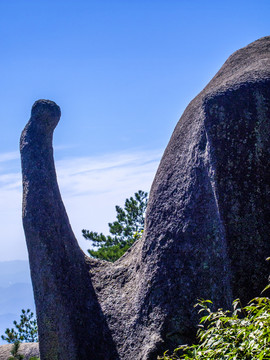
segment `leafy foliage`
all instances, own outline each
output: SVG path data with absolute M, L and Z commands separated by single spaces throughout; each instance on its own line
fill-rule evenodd
M 248 360 L 259 359 L 259 360 L 270 359 L 270 299 L 267 297 L 257 297 L 250 302 L 246 307 L 242 308 L 239 298 L 233 302 L 233 312 L 220 310 L 213 313 L 210 308 L 212 302 L 209 300 L 201 300 L 196 306 L 200 307 L 199 313 L 203 312 L 206 314 L 201 318 L 198 333 L 198 344 L 189 346 L 185 345 L 178 347 L 170 357 L 167 353 L 157 359 L 163 360 L 190 359 L 206 360 L 217 359 L 235 360 L 242 359 Z
M 108 224 L 110 235 L 106 236 L 101 233 L 99 234 L 96 232 L 86 230 L 82 230 L 82 234 L 86 239 L 91 241 L 93 246 L 97 248 L 97 250 L 88 250 L 89 254 L 94 258 L 110 261 L 114 262 L 124 254 L 136 240 L 141 237 L 144 227 L 144 220 L 145 212 L 147 205 L 148 197 L 148 193 L 140 190 L 134 194 L 134 197 L 131 197 L 125 201 L 124 209 L 119 206 L 116 206 L 117 220 Z
M 17 339 L 14 343 L 10 352 L 13 355 L 9 357 L 8 360 L 20 360 L 24 359 L 24 355 L 18 353 L 20 345 L 20 343 Z
M 15 325 L 15 329 L 13 328 L 9 329 L 8 327 L 5 332 L 5 333 L 6 334 L 1 336 L 1 338 L 9 343 L 14 343 L 14 346 L 18 342 L 36 342 L 38 341 L 38 337 L 37 322 L 32 311 L 29 309 L 26 310 L 22 309 L 22 313 L 20 316 L 20 322 L 14 321 L 13 324 Z

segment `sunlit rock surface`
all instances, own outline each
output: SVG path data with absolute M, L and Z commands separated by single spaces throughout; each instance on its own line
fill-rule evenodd
M 42 334 L 40 345 L 42 360 L 49 360 L 49 338 L 46 333 L 52 336 L 54 347 L 50 359 L 67 359 L 59 352 L 67 334 L 71 345 L 66 344 L 72 351 L 68 359 L 132 359 L 151 360 L 164 350 L 193 340 L 198 318 L 193 306 L 199 298 L 211 299 L 217 307 L 229 307 L 233 299 L 239 297 L 245 302 L 258 295 L 267 283 L 270 268 L 265 259 L 270 253 L 270 207 L 269 203 L 270 179 L 270 37 L 265 37 L 234 53 L 200 94 L 191 102 L 178 122 L 163 156 L 151 189 L 146 219 L 144 236 L 120 259 L 113 264 L 82 257 L 69 224 L 58 190 L 54 169 L 51 144 L 53 131 L 44 130 L 43 151 L 33 147 L 30 142 L 37 143 L 37 133 L 26 130 L 22 137 L 22 153 L 24 192 L 24 224 L 29 251 L 33 282 Z M 80 334 L 85 333 L 84 341 L 80 342 L 77 332 L 80 316 L 73 317 L 77 308 L 84 315 L 80 325 Z M 99 350 L 99 356 L 89 355 L 89 349 Z M 33 175 L 33 165 L 29 161 L 36 161 L 36 171 Z M 54 127 L 57 122 L 52 114 L 51 121 Z M 58 325 L 59 318 L 68 320 Z M 34 273 L 38 266 L 39 275 Z M 43 309 L 42 300 L 47 304 Z M 86 315 L 87 303 L 90 307 Z

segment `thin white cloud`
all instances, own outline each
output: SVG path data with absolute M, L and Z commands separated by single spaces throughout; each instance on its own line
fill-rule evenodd
M 17 151 L 12 151 L 14 152 L 9 152 L 0 154 L 0 162 L 7 162 L 7 161 L 19 159 L 19 152 Z
M 9 189 L 16 189 L 20 187 L 21 187 L 21 174 L 19 173 L 12 173 L 8 174 L 8 173 L 6 174 L 0 174 L 0 188 Z
M 104 156 L 78 158 L 63 160 L 56 163 L 59 182 L 63 191 L 70 196 L 76 196 L 80 195 L 104 193 L 119 191 L 123 191 L 127 187 L 139 185 L 146 187 L 148 189 L 153 177 L 153 173 L 156 169 L 162 153 L 155 151 L 149 151 L 147 152 L 136 152 L 125 154 L 121 153 L 102 155 Z
M 152 182 L 161 156 L 161 151 L 130 151 L 125 153 L 115 153 L 92 157 L 78 157 L 64 159 L 56 162 L 57 176 L 61 193 L 72 227 L 81 247 L 85 250 L 89 247 L 89 243 L 82 237 L 81 232 L 82 228 L 107 233 L 107 224 L 115 219 L 115 205 L 123 205 L 126 198 L 131 196 L 139 189 L 149 191 Z M 5 159 L 0 170 L 0 212 L 1 246 L 0 261 L 16 259 L 27 259 L 27 253 L 21 221 L 21 177 L 19 161 L 11 166 L 11 161 L 16 158 L 6 154 L 0 154 L 0 159 Z

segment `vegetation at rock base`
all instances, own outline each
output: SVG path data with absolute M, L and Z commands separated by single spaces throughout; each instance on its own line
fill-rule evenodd
M 114 262 L 124 254 L 136 240 L 141 237 L 144 227 L 144 219 L 148 198 L 148 193 L 140 190 L 133 195 L 135 196 L 125 200 L 124 209 L 116 205 L 117 220 L 108 224 L 110 235 L 106 236 L 103 234 L 83 229 L 82 233 L 85 239 L 90 240 L 93 246 L 97 248 L 97 250 L 89 249 L 88 251 L 91 257 Z
M 14 343 L 10 352 L 13 355 L 9 357 L 8 360 L 20 360 L 24 359 L 24 355 L 18 353 L 20 345 L 20 343 L 17 339 Z
M 15 325 L 15 329 L 11 328 L 12 329 L 7 328 L 5 332 L 5 335 L 1 335 L 1 338 L 9 343 L 12 343 L 17 344 L 17 342 L 37 342 L 38 340 L 38 335 L 37 322 L 32 311 L 29 309 L 26 310 L 22 309 L 22 313 L 20 316 L 20 322 L 14 321 L 13 324 Z
M 210 300 L 202 300 L 194 306 L 200 307 L 199 313 L 203 312 L 204 314 L 200 321 L 198 333 L 198 344 L 189 346 L 183 345 L 176 349 L 172 355 L 168 355 L 167 352 L 162 356 L 157 358 L 160 360 L 171 360 L 186 359 L 209 360 L 214 359 L 227 360 L 239 360 L 237 359 L 250 360 L 257 359 L 259 360 L 270 359 L 270 299 L 267 297 L 255 297 L 247 306 L 242 307 L 239 298 L 233 302 L 233 311 L 219 309 L 218 311 L 212 312 L 210 308 L 212 303 Z M 268 285 L 265 290 L 270 287 Z
M 10 352 L 12 356 L 9 357 L 8 360 L 22 360 L 26 357 L 24 355 L 19 353 L 20 343 L 20 341 L 16 340 L 14 343 Z M 33 356 L 35 357 L 30 357 L 29 360 L 40 360 L 40 358 Z

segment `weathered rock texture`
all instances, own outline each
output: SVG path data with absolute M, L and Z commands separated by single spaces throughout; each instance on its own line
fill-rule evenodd
M 19 352 L 17 353 L 24 355 L 24 360 L 29 360 L 30 357 L 39 357 L 39 350 L 38 343 L 23 343 L 20 345 Z M 11 355 L 10 351 L 11 351 L 13 345 L 11 344 L 7 344 L 5 345 L 1 345 L 0 348 L 0 360 L 7 360 Z
M 163 156 L 151 189 L 146 219 L 144 236 L 123 257 L 113 264 L 84 257 L 75 240 L 62 203 L 56 181 L 52 151 L 52 132 L 60 116 L 60 111 L 56 104 L 42 99 L 34 104 L 30 121 L 23 132 L 21 143 L 24 192 L 23 218 L 30 260 L 40 333 L 41 360 L 66 359 L 64 353 L 70 353 L 69 359 L 93 359 L 150 360 L 163 350 L 193 340 L 197 318 L 193 305 L 200 298 L 211 298 L 218 307 L 229 307 L 233 298 L 239 297 L 245 302 L 258 294 L 267 283 L 269 266 L 264 260 L 270 253 L 270 84 L 270 36 L 259 40 L 233 54 L 207 86 L 188 106 L 176 127 Z
M 98 359 L 115 359 L 115 352 L 112 339 L 90 278 L 85 256 L 79 247 L 70 226 L 60 194 L 57 183 L 53 157 L 52 141 L 53 131 L 60 118 L 60 109 L 54 102 L 42 100 L 33 105 L 31 117 L 22 134 L 20 146 L 22 157 L 23 185 L 23 223 L 27 241 L 30 263 L 30 267 L 35 299 L 39 332 L 41 360 L 47 360 L 66 359 L 67 353 L 70 359 L 87 359 L 93 354 Z

